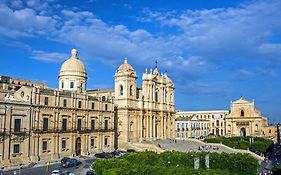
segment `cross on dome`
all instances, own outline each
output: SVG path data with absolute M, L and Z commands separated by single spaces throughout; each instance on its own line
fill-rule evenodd
M 71 52 L 72 57 L 76 57 L 77 59 L 77 55 L 78 53 L 77 49 L 72 49 Z

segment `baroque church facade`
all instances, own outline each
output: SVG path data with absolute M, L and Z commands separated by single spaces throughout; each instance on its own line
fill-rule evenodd
M 128 143 L 135 142 L 150 141 L 160 138 L 174 138 L 174 84 L 166 74 L 160 74 L 156 68 L 148 73 L 146 70 L 142 77 L 142 87 L 137 87 L 137 74 L 133 68 L 126 59 L 119 67 L 115 74 L 115 88 L 108 90 L 86 90 L 88 76 L 83 62 L 79 59 L 77 49 L 72 49 L 70 58 L 65 61 L 61 67 L 59 75 L 59 87 L 56 89 L 50 88 L 44 83 L 4 76 L 0 76 L 0 164 L 4 166 L 15 164 L 58 159 L 65 156 L 87 155 L 105 151 L 112 151 L 118 147 L 125 148 Z
M 166 74 L 160 74 L 156 66 L 154 70 L 151 69 L 149 74 L 147 70 L 142 76 L 142 87 L 137 87 L 137 75 L 132 66 L 128 62 L 126 58 L 124 63 L 120 65 L 115 74 L 115 92 L 114 103 L 117 107 L 118 125 L 118 142 L 121 147 L 129 142 L 134 142 L 149 141 L 159 139 L 174 138 L 174 118 L 175 114 L 174 109 L 174 84 Z

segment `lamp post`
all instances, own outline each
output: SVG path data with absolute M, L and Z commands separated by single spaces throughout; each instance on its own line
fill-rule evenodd
M 1 175 L 3 175 L 4 167 L 1 167 Z
M 22 164 L 19 164 L 19 175 L 21 174 L 21 170 Z
M 276 129 L 277 135 L 277 141 L 279 147 L 280 145 L 280 133 L 279 126 L 280 128 L 280 123 L 278 123 L 277 126 L 277 131 Z

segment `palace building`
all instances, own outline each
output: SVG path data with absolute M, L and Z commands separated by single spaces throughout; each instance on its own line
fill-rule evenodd
M 128 143 L 133 142 L 151 141 L 160 138 L 174 138 L 174 87 L 173 83 L 167 75 L 158 73 L 157 67 L 149 73 L 146 70 L 142 78 L 142 87 L 137 87 L 137 75 L 132 66 L 128 62 L 126 58 L 115 73 L 115 89 L 105 90 L 86 90 L 88 74 L 83 63 L 78 57 L 78 53 L 76 49 L 72 49 L 70 58 L 65 61 L 62 65 L 59 74 L 59 84 L 58 89 L 50 88 L 44 83 L 4 76 L 0 76 L 0 164 L 4 166 L 15 164 L 58 159 L 65 156 L 70 156 L 87 155 L 105 151 L 112 151 L 117 148 L 125 148 Z

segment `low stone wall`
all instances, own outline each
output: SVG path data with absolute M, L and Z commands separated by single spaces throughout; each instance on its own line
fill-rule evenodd
M 264 159 L 265 158 L 254 153 L 249 150 L 238 149 L 229 147 L 223 144 L 219 143 L 206 143 L 202 141 L 195 139 L 186 139 L 187 142 L 189 140 L 197 142 L 201 144 L 211 145 L 216 146 L 220 146 L 230 150 L 236 153 L 244 153 L 252 155 L 252 156 L 260 161 L 263 161 Z
M 159 153 L 161 153 L 165 151 L 165 150 L 157 146 L 152 144 L 140 143 L 128 143 L 128 148 L 135 149 L 137 151 L 153 151 Z

